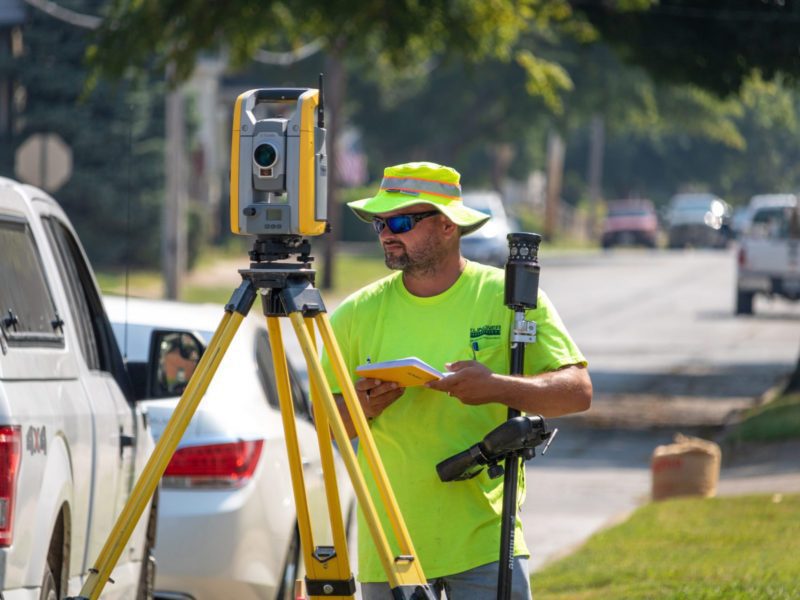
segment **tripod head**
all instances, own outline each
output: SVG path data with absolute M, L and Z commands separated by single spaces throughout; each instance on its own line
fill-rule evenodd
M 252 249 L 248 252 L 252 263 L 273 263 L 286 260 L 295 255 L 298 262 L 303 263 L 308 267 L 314 259 L 311 255 L 311 243 L 300 235 L 258 235 L 255 240 Z
M 518 454 L 527 460 L 534 456 L 536 447 L 546 442 L 548 443 L 542 451 L 543 455 L 558 430 L 548 431 L 543 416 L 518 416 L 508 420 L 488 433 L 482 440 L 469 448 L 438 463 L 436 469 L 441 481 L 445 482 L 471 479 L 479 474 L 484 467 L 488 467 L 490 477 L 495 478 L 501 476 L 504 472 L 500 462 L 513 454 Z

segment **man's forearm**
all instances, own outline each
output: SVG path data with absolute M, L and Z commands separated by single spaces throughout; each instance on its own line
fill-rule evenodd
M 497 386 L 497 396 L 498 401 L 512 408 L 531 414 L 539 414 L 545 417 L 556 417 L 584 411 L 590 407 L 593 391 L 590 377 L 585 367 L 574 365 L 562 369 L 533 376 L 523 376 L 495 375 Z

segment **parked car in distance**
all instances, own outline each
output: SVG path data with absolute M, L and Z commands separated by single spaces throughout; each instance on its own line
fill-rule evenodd
M 687 246 L 705 248 L 724 248 L 732 237 L 732 231 L 730 225 L 732 213 L 730 205 L 719 197 L 709 193 L 686 193 L 673 196 L 668 204 L 667 217 L 667 244 L 669 248 L 682 248 Z
M 800 300 L 800 217 L 797 197 L 787 195 L 781 199 L 780 203 L 776 200 L 763 204 L 752 213 L 750 224 L 744 236 L 740 239 L 737 265 L 736 314 L 752 314 L 754 310 L 754 299 L 756 295 L 779 296 L 795 301 Z
M 207 600 L 292 598 L 294 582 L 302 565 L 290 473 L 271 354 L 264 316 L 251 313 L 240 325 L 161 480 L 158 526 L 156 598 Z M 157 440 L 161 435 L 200 356 L 223 316 L 223 307 L 105 296 L 115 333 L 132 372 L 140 372 L 133 380 L 138 395 L 153 398 L 142 401 Z M 287 331 L 283 338 L 290 368 L 292 394 L 315 543 L 332 544 L 317 438 L 304 386 L 292 365 L 293 359 L 303 360 L 293 331 Z M 354 495 L 342 461 L 336 454 L 341 504 L 347 520 L 354 505 Z M 139 370 L 151 347 L 157 348 L 163 359 L 161 370 L 148 376 Z M 162 330 L 172 331 L 153 346 L 150 337 Z
M 491 216 L 490 220 L 479 229 L 461 239 L 461 253 L 467 259 L 486 264 L 501 267 L 506 263 L 509 249 L 507 235 L 516 229 L 516 225 L 506 212 L 500 195 L 493 191 L 475 191 L 463 193 L 463 201 L 465 205 Z
M 653 203 L 647 199 L 629 199 L 625 200 L 608 201 L 607 206 L 607 212 L 602 225 L 601 246 L 607 249 L 618 245 L 635 246 L 643 246 L 654 249 L 657 245 L 658 228 L 658 217 Z
M 0 177 L 0 598 L 7 600 L 51 600 L 78 595 L 89 571 L 94 566 L 152 450 L 153 442 L 140 406 L 135 403 L 125 368 L 101 299 L 92 270 L 70 221 L 56 201 L 40 189 Z M 115 583 L 104 585 L 103 598 L 150 600 L 155 573 L 152 551 L 155 540 L 155 504 L 147 504 L 110 574 Z

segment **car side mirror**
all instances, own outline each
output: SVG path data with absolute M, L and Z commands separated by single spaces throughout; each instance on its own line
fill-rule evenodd
M 148 372 L 145 397 L 150 399 L 180 396 L 184 390 L 196 368 L 205 349 L 205 344 L 199 336 L 191 332 L 183 330 L 163 330 L 155 329 L 151 334 L 149 351 Z

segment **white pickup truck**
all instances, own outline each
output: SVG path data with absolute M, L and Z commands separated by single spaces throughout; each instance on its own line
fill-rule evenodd
M 131 398 L 129 380 L 91 269 L 71 224 L 58 204 L 41 190 L 0 177 L 0 598 L 7 600 L 51 600 L 79 594 L 86 574 L 96 560 L 154 445 L 143 414 Z M 146 509 L 111 576 L 115 582 L 105 585 L 103 598 L 150 599 L 154 578 L 155 510 Z
M 738 255 L 736 310 L 736 314 L 754 314 L 754 297 L 758 294 L 770 296 L 780 296 L 795 301 L 800 300 L 800 216 L 797 198 L 787 195 L 785 202 L 775 203 L 757 208 L 752 212 L 747 230 L 741 238 Z

